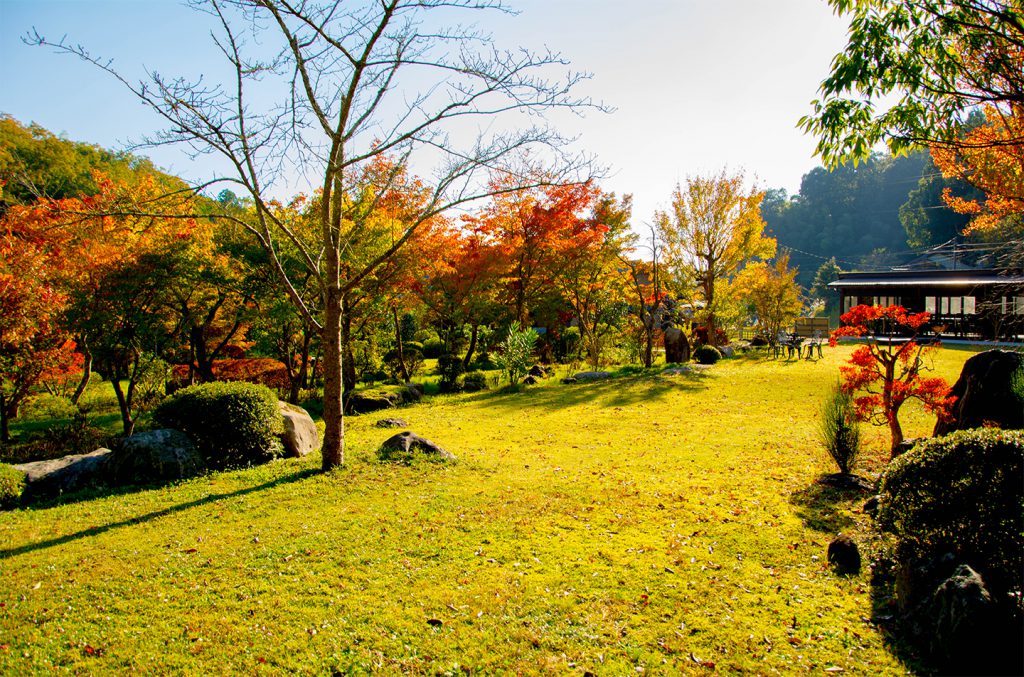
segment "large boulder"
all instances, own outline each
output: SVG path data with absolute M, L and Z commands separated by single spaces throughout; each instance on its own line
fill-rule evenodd
M 1024 429 L 1024 406 L 1013 391 L 1012 382 L 1014 373 L 1021 367 L 1023 357 L 1020 353 L 1001 350 L 989 350 L 972 356 L 964 364 L 960 377 L 952 388 L 952 394 L 957 398 L 953 408 L 951 420 L 937 422 L 933 432 L 934 436 L 946 435 L 957 430 L 979 428 L 989 424 L 994 424 L 1004 429 Z
M 395 435 L 385 441 L 378 450 L 378 458 L 383 461 L 392 461 L 409 462 L 418 454 L 430 460 L 443 461 L 453 461 L 457 460 L 454 455 L 431 441 L 407 431 Z
M 101 448 L 86 454 L 70 455 L 55 459 L 18 464 L 13 467 L 25 474 L 26 483 L 25 490 L 26 497 L 49 496 L 70 492 L 89 486 L 100 486 L 107 483 L 109 475 L 108 471 L 113 451 L 109 449 Z
M 1003 623 L 996 602 L 992 598 L 980 575 L 967 565 L 960 565 L 951 576 L 940 584 L 917 612 L 917 623 L 925 625 L 923 635 L 927 638 L 929 652 L 936 664 L 942 665 L 955 674 L 988 673 L 1006 660 L 997 657 L 1001 650 L 992 640 L 1000 634 L 999 627 Z
M 603 371 L 586 371 L 574 374 L 571 378 L 575 379 L 577 381 L 597 380 L 604 379 L 611 377 L 611 372 Z
M 686 336 L 681 329 L 674 327 L 667 327 L 664 331 L 664 341 L 666 360 L 667 363 L 683 363 L 690 361 L 690 346 Z
M 351 414 L 361 414 L 374 412 L 396 407 L 401 401 L 401 397 L 396 393 L 354 393 L 348 398 L 347 407 L 347 412 Z
M 279 400 L 278 406 L 283 418 L 284 426 L 280 438 L 284 448 L 286 457 L 304 457 L 319 447 L 320 443 L 317 427 L 306 409 Z
M 110 475 L 115 482 L 125 484 L 165 482 L 189 478 L 200 474 L 207 469 L 202 456 L 190 438 L 182 432 L 171 429 L 159 429 L 135 434 L 125 439 L 115 448 L 110 460 Z

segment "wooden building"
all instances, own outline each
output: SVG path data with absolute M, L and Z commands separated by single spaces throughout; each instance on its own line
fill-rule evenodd
M 988 339 L 1019 340 L 1024 336 L 1024 275 L 1021 270 L 992 268 L 986 269 L 973 268 L 969 269 L 896 269 L 887 271 L 843 273 L 829 286 L 839 292 L 843 314 L 858 304 L 877 305 L 900 305 L 912 312 L 928 311 L 933 316 L 931 331 L 938 335 L 950 337 L 972 337 Z

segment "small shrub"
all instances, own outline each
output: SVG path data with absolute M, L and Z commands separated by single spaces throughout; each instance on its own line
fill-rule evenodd
M 714 364 L 721 359 L 722 355 L 718 349 L 710 345 L 701 345 L 695 350 L 693 355 L 696 362 L 700 364 L 709 365 Z
M 481 371 L 473 371 L 466 374 L 463 378 L 463 389 L 468 392 L 475 392 L 488 389 L 488 388 L 486 375 Z
M 418 371 L 422 366 L 424 358 L 418 343 L 411 342 L 403 345 L 402 355 L 409 378 L 413 378 Z M 388 351 L 384 356 L 384 362 L 393 378 L 400 382 L 402 378 L 397 348 Z
M 503 373 L 514 387 L 518 383 L 519 379 L 523 377 L 532 363 L 533 351 L 538 339 L 538 334 L 530 328 L 521 329 L 518 322 L 513 322 L 509 328 L 507 337 L 501 344 L 502 352 L 498 359 L 498 363 Z
M 980 573 L 995 596 L 1021 588 L 1020 573 L 1024 568 L 1024 459 L 1024 432 L 993 429 L 977 429 L 956 432 L 948 436 L 925 440 L 890 464 L 882 479 L 878 521 L 880 528 L 896 535 L 896 559 L 901 566 L 909 568 L 951 553 Z
M 490 352 L 485 351 L 478 354 L 473 361 L 471 366 L 476 370 L 492 370 L 497 368 L 496 362 Z
M 78 413 L 78 409 L 69 399 L 49 394 L 40 394 L 24 404 L 20 413 L 27 420 L 52 420 L 71 419 Z
M 24 474 L 11 466 L 4 464 L 0 464 L 0 509 L 9 509 L 17 506 L 20 501 L 25 485 L 25 478 Z
M 58 458 L 66 455 L 88 453 L 104 446 L 109 446 L 111 439 L 104 431 L 92 425 L 84 414 L 76 411 L 70 421 L 49 426 L 44 429 L 23 435 L 19 443 L 4 446 L 2 450 L 2 460 L 14 463 L 19 463 Z
M 842 391 L 838 385 L 833 387 L 822 406 L 819 433 L 822 444 L 843 474 L 852 474 L 860 452 L 860 427 L 857 418 L 852 394 Z
M 243 467 L 268 461 L 283 453 L 277 435 L 282 431 L 282 418 L 277 406 L 277 396 L 266 387 L 242 382 L 217 382 L 183 388 L 154 411 L 153 418 L 162 426 L 179 430 L 190 436 L 210 467 L 216 469 Z
M 424 329 L 415 332 L 413 336 L 414 340 L 418 342 L 423 343 L 429 340 L 435 340 L 439 338 L 437 332 L 431 329 Z
M 423 356 L 427 359 L 437 359 L 444 353 L 445 347 L 442 341 L 439 338 L 435 337 L 423 342 Z
M 459 378 L 465 371 L 464 365 L 462 361 L 458 356 L 449 354 L 443 354 L 438 358 L 437 367 L 437 371 L 441 378 L 439 383 L 442 391 L 449 392 L 458 391 L 458 386 Z

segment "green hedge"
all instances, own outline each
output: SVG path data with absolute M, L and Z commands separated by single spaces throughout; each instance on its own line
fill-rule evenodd
M 957 431 L 949 436 L 926 440 L 892 462 L 882 478 L 878 523 L 883 530 L 895 533 L 897 540 L 897 561 L 913 566 L 950 553 L 980 573 L 994 593 L 1020 588 L 1020 574 L 1024 566 L 1024 432 L 993 429 Z
M 0 464 L 0 509 L 7 509 L 12 508 L 18 505 L 25 487 L 25 475 L 21 472 L 10 465 Z
M 282 416 L 278 409 L 276 394 L 264 386 L 240 382 L 217 382 L 188 387 L 178 391 L 174 396 L 165 401 L 154 411 L 153 418 L 162 426 L 182 431 L 192 439 L 209 466 L 214 469 L 244 467 L 265 462 L 282 454 L 282 447 L 277 436 L 282 430 Z
M 486 375 L 480 371 L 473 371 L 466 374 L 463 378 L 463 388 L 468 392 L 475 392 L 487 389 L 488 388 Z

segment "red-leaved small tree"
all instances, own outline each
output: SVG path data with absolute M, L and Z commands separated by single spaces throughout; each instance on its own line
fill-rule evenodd
M 858 418 L 879 425 L 887 425 L 891 435 L 891 454 L 895 455 L 899 445 L 903 440 L 903 432 L 898 418 L 899 410 L 909 398 L 919 399 L 927 409 L 941 418 L 947 416 L 954 399 L 946 381 L 940 377 L 924 377 L 921 372 L 928 370 L 925 357 L 937 348 L 937 344 L 923 345 L 914 340 L 932 317 L 927 312 L 911 314 L 902 306 L 879 306 L 857 305 L 841 317 L 842 326 L 831 333 L 830 344 L 834 346 L 840 336 L 860 337 L 874 332 L 875 339 L 857 347 L 846 366 L 840 367 L 843 391 L 856 395 L 854 400 Z M 894 340 L 895 335 L 904 336 Z

